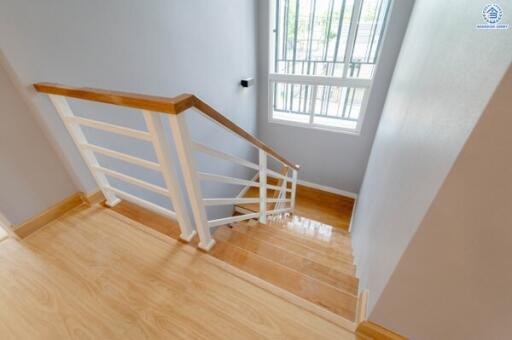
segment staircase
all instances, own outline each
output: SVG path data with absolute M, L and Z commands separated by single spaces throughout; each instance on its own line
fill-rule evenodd
M 358 280 L 355 275 L 350 237 L 346 230 L 305 217 L 294 214 L 277 216 L 268 220 L 266 224 L 262 224 L 253 219 L 234 223 L 218 227 L 213 234 L 216 244 L 210 251 L 210 255 L 226 263 L 323 308 L 350 321 L 354 321 L 356 311 L 358 288 Z M 349 223 L 354 201 L 353 199 L 298 185 L 296 211 L 315 211 L 318 206 L 326 206 L 333 209 L 330 213 L 325 207 L 322 214 L 315 213 L 319 219 L 334 221 L 337 215 L 350 217 L 338 221 L 338 225 Z M 176 223 L 150 211 L 128 202 L 123 202 L 112 209 L 173 238 L 179 240 L 180 230 Z M 324 205 L 325 197 L 335 197 L 335 202 L 342 202 L 337 205 L 330 202 Z M 252 207 L 244 204 L 235 207 L 235 215 L 238 208 L 246 209 Z M 320 201 L 311 199 L 311 194 L 322 199 Z M 192 239 L 191 245 L 197 245 L 198 239 Z M 246 196 L 254 195 L 254 191 L 248 190 Z
M 48 94 L 105 198 L 105 205 L 124 215 L 176 239 L 207 252 L 216 259 L 228 264 L 230 268 L 243 272 L 297 298 L 298 304 L 312 306 L 337 318 L 355 321 L 358 287 L 348 228 L 354 203 L 353 199 L 314 189 L 298 184 L 299 166 L 291 162 L 193 95 L 185 94 L 173 98 L 159 97 L 87 88 L 78 88 L 40 82 L 34 86 L 40 92 Z M 247 160 L 195 141 L 190 137 L 184 116 L 188 108 L 193 108 L 210 120 L 259 150 L 257 160 Z M 74 115 L 67 98 L 77 99 L 141 109 L 147 129 L 134 129 Z M 129 154 L 90 143 L 82 131 L 83 126 L 150 142 L 157 157 L 153 160 L 139 158 Z M 256 176 L 251 180 L 198 171 L 195 161 L 195 153 L 200 153 L 256 171 Z M 164 186 L 100 165 L 97 154 L 160 172 L 164 181 Z M 204 198 L 201 189 L 201 182 L 212 182 L 242 186 L 243 190 L 237 198 Z M 113 178 L 151 191 L 168 199 L 174 210 L 162 206 L 113 185 L 108 178 Z M 233 206 L 233 215 L 213 219 L 209 218 L 206 207 Z M 175 160 L 163 128 L 162 115 L 167 115 L 177 156 Z M 182 192 L 176 167 L 180 168 L 188 198 Z M 187 201 L 192 213 L 188 212 Z

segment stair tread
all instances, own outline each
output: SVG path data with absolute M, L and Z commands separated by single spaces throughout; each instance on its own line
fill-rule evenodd
M 279 218 L 276 220 L 270 218 L 266 225 L 281 227 L 284 229 L 311 237 L 318 236 L 317 238 L 321 239 L 320 235 L 325 234 L 329 234 L 330 241 L 350 244 L 351 242 L 350 234 L 346 231 L 337 227 L 332 226 L 328 224 L 295 214 L 293 214 L 289 217 L 285 218 Z M 252 212 L 259 212 L 259 204 L 240 204 L 235 207 L 246 209 Z
M 321 242 L 316 241 L 292 232 L 285 231 L 279 228 L 266 226 L 268 225 L 261 224 L 255 221 L 244 221 L 235 224 L 241 226 L 245 226 L 250 229 L 251 232 L 270 234 L 274 237 L 284 241 L 296 243 L 313 250 L 318 253 L 323 254 L 328 257 L 331 257 L 337 259 L 341 258 L 352 263 L 353 259 L 352 250 L 350 245 L 328 244 L 321 244 Z
M 215 247 L 210 251 L 211 255 L 279 287 L 284 289 L 298 296 L 323 307 L 343 317 L 352 321 L 354 321 L 357 298 L 353 295 L 277 263 L 271 261 L 263 257 L 251 252 L 223 241 L 218 240 Z
M 291 217 L 281 218 L 277 217 L 268 219 L 267 224 L 261 225 L 262 228 L 271 230 L 276 229 L 282 232 L 298 238 L 313 242 L 321 246 L 342 246 L 346 249 L 351 249 L 351 240 L 349 236 L 336 232 L 336 228 L 329 228 L 330 226 L 308 219 L 304 219 L 299 216 L 293 216 Z
M 313 261 L 338 270 L 351 275 L 355 274 L 355 267 L 352 260 L 340 256 L 336 258 L 320 252 L 295 242 L 280 238 L 274 237 L 273 234 L 259 230 L 250 230 L 248 226 L 244 224 L 238 223 L 234 225 L 233 230 L 245 234 L 250 234 L 250 237 L 264 241 L 273 245 L 309 259 Z
M 298 215 L 330 225 L 339 230 L 348 231 L 355 199 L 352 198 L 308 187 L 298 184 L 296 194 L 296 203 L 294 212 Z M 236 207 L 255 212 L 259 211 L 259 204 L 243 204 Z M 259 197 L 259 188 L 255 187 L 251 187 L 244 195 L 244 197 Z
M 318 263 L 283 248 L 278 247 L 264 241 L 252 238 L 227 227 L 220 227 L 215 233 L 214 238 L 234 245 L 261 256 L 272 261 L 302 273 L 353 295 L 357 295 L 358 289 L 358 280 L 355 276 Z

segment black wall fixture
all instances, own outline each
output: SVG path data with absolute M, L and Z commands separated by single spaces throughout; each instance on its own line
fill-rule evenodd
M 253 78 L 245 78 L 247 79 L 242 79 L 240 85 L 241 83 L 241 86 L 246 88 L 254 85 L 255 81 L 255 79 Z

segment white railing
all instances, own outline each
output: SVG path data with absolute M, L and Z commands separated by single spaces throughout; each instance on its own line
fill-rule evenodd
M 245 220 L 257 218 L 260 223 L 266 223 L 267 216 L 293 212 L 295 203 L 298 166 L 292 164 L 260 141 L 240 128 L 203 102 L 191 95 L 183 95 L 173 98 L 154 97 L 125 93 L 91 89 L 74 88 L 52 84 L 35 84 L 36 89 L 40 92 L 48 93 L 51 101 L 55 107 L 98 185 L 105 197 L 107 206 L 113 207 L 123 199 L 178 221 L 181 231 L 180 237 L 188 243 L 197 233 L 199 237 L 198 247 L 208 252 L 216 242 L 211 235 L 211 228 Z M 194 106 L 200 113 L 249 143 L 259 150 L 258 162 L 249 161 L 194 141 L 190 138 L 183 111 Z M 76 98 L 142 109 L 147 131 L 132 129 L 74 115 L 65 97 Z M 82 126 L 105 131 L 145 141 L 151 143 L 155 151 L 157 162 L 146 160 L 121 152 L 90 143 L 83 133 Z M 210 173 L 201 172 L 197 169 L 194 153 L 203 153 L 259 172 L 256 181 Z M 166 186 L 162 187 L 100 165 L 97 159 L 97 154 L 124 161 L 142 167 L 158 171 L 162 174 Z M 204 198 L 201 191 L 200 181 L 216 182 L 227 184 L 254 187 L 259 188 L 259 197 L 251 198 L 236 197 L 230 198 Z M 172 204 L 174 211 L 114 187 L 109 183 L 109 176 L 161 195 L 168 198 Z M 206 206 L 257 204 L 260 210 L 241 215 L 212 219 L 208 219 Z M 161 118 L 162 113 L 167 114 L 178 158 L 174 160 L 164 134 L 164 130 Z M 195 225 L 191 222 L 174 165 L 180 165 Z M 267 161 L 270 156 L 274 159 L 285 169 L 280 173 L 268 168 Z M 276 179 L 278 185 L 268 184 L 268 177 Z M 268 193 L 269 189 L 275 192 L 271 197 Z

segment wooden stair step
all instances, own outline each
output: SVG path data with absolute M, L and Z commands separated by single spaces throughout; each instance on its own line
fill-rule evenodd
M 218 240 L 215 247 L 210 251 L 211 255 L 219 259 L 275 285 L 311 302 L 323 307 L 351 321 L 355 319 L 355 312 L 357 300 L 355 296 L 296 271 L 284 266 L 264 258 L 256 254 L 235 246 L 223 241 Z
M 214 238 L 231 244 L 244 249 L 299 272 L 333 286 L 339 289 L 356 296 L 358 292 L 358 279 L 353 276 L 310 260 L 304 257 L 275 246 L 264 241 L 252 238 L 245 234 L 240 233 L 228 227 L 221 227 L 214 233 Z
M 320 222 L 294 215 L 286 217 L 276 216 L 267 218 L 267 224 L 260 226 L 277 228 L 283 231 L 298 235 L 306 239 L 313 241 L 317 241 L 321 244 L 334 244 L 342 246 L 348 249 L 351 248 L 351 242 L 350 235 L 345 231 L 338 228 L 327 225 Z M 241 207 L 249 206 L 254 208 L 257 206 L 253 204 L 254 205 L 238 205 Z M 253 212 L 259 212 L 259 206 L 258 209 L 247 209 Z M 325 240 L 325 234 L 329 234 L 329 240 Z M 235 214 L 242 215 L 242 213 L 235 211 Z
M 352 260 L 341 256 L 337 258 L 330 257 L 302 245 L 288 240 L 274 237 L 273 234 L 259 230 L 252 230 L 246 225 L 242 223 L 235 223 L 233 229 L 238 232 L 246 234 L 250 234 L 250 237 L 256 239 L 264 241 L 273 245 L 294 253 L 316 262 L 345 273 L 349 275 L 354 275 L 355 271 L 355 267 Z
M 259 233 L 267 233 L 276 238 L 282 239 L 300 244 L 326 256 L 339 259 L 340 257 L 352 263 L 353 259 L 352 250 L 350 245 L 325 244 L 305 238 L 298 234 L 291 233 L 278 228 L 272 227 L 253 221 L 245 221 L 238 224 L 247 226 L 250 230 Z
M 308 227 L 308 223 L 303 222 L 299 223 L 292 217 L 282 218 L 276 217 L 278 218 L 268 219 L 266 225 L 260 225 L 261 227 L 269 230 L 276 229 L 289 235 L 313 242 L 321 246 L 340 246 L 347 250 L 351 248 L 351 239 L 345 235 L 337 233 L 330 229 L 326 228 L 324 232 L 320 232 L 319 228 L 314 227 Z
M 340 228 L 309 218 L 297 215 L 298 214 L 292 214 L 286 218 L 289 219 L 288 223 L 292 223 L 298 226 L 302 226 L 305 229 L 309 230 L 313 230 L 317 233 L 324 232 L 328 232 L 334 235 L 338 239 L 345 241 L 351 241 L 350 233 Z

